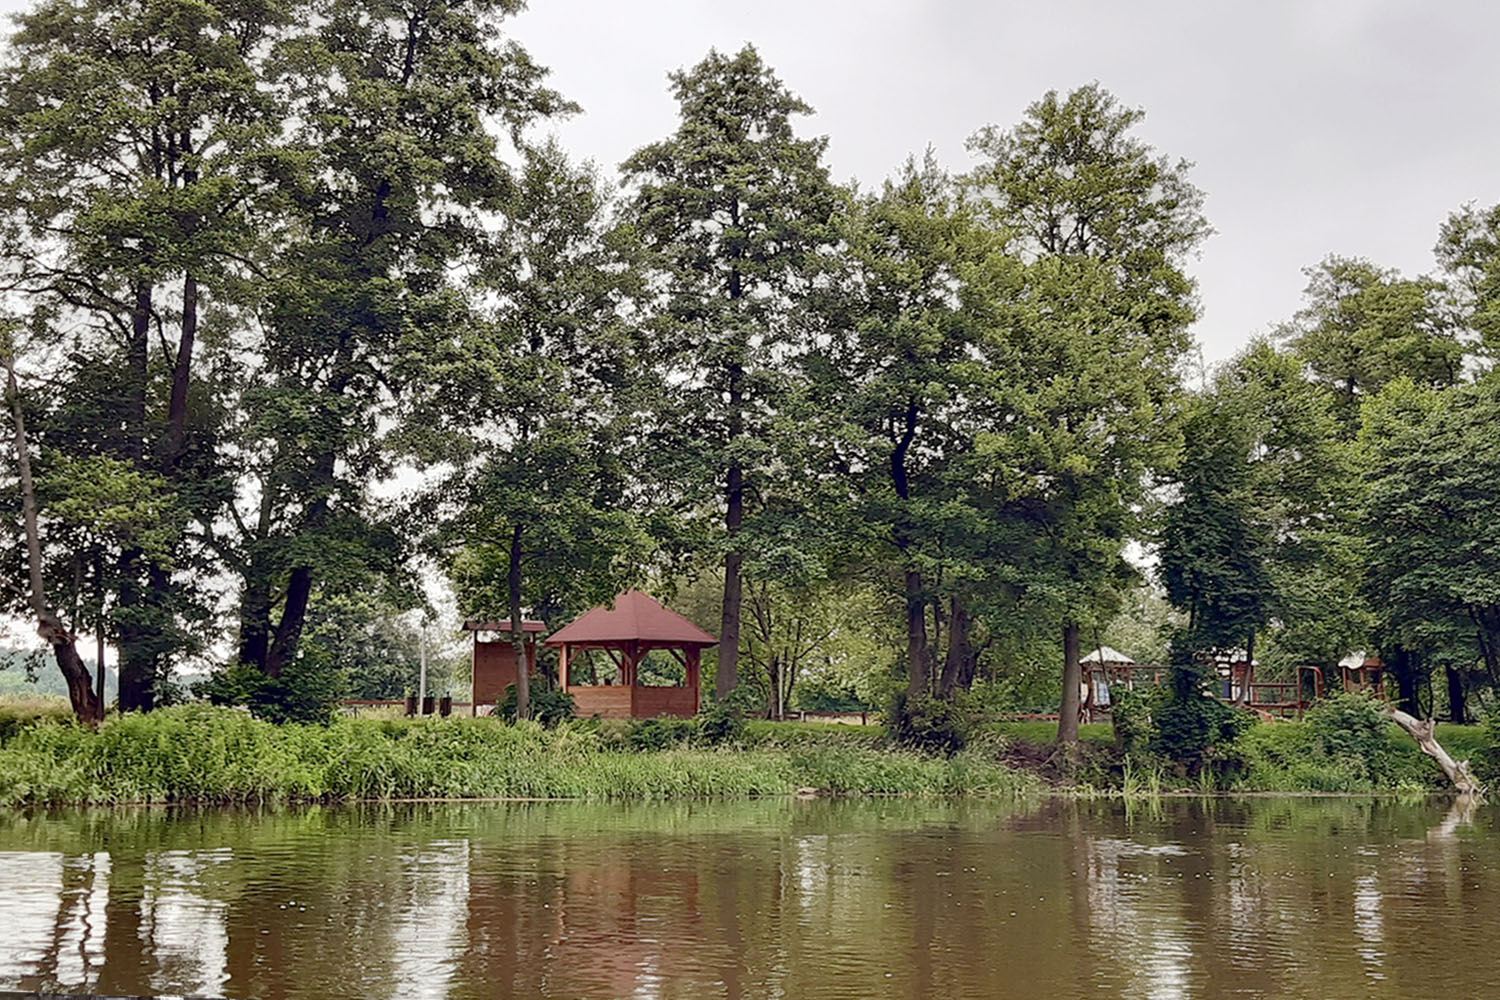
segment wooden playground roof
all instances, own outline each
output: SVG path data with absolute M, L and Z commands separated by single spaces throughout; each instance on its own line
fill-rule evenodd
M 657 647 L 702 647 L 714 645 L 719 641 L 712 635 L 641 591 L 631 590 L 616 596 L 612 606 L 595 607 L 548 637 L 545 644 L 551 646 L 601 647 L 634 642 Z

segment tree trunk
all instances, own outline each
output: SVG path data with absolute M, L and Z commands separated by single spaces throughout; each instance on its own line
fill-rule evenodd
M 104 719 L 106 708 L 105 638 L 101 621 L 97 624 L 96 647 L 96 685 L 97 717 L 101 723 Z
M 264 672 L 268 669 L 270 634 L 269 618 L 271 601 L 268 582 L 263 571 L 259 570 L 252 560 L 245 575 L 244 588 L 241 595 L 239 616 L 240 622 L 237 662 Z
M 305 621 L 314 575 L 312 567 L 302 566 L 292 570 L 289 579 L 282 617 L 277 628 L 266 659 L 266 673 L 272 677 L 279 677 L 284 667 L 295 659 Z
M 531 718 L 529 664 L 526 657 L 524 630 L 522 626 L 522 585 L 523 527 L 518 523 L 513 527 L 510 547 L 507 580 L 512 642 L 516 665 L 516 685 L 517 697 L 516 716 L 518 720 Z
M 1455 761 L 1435 739 L 1435 720 L 1419 720 L 1399 709 L 1391 709 L 1388 715 L 1412 737 L 1425 754 L 1433 758 L 1461 794 L 1476 795 L 1482 792 L 1482 787 L 1470 772 L 1468 761 Z
M 38 635 L 50 645 L 68 688 L 71 705 L 77 720 L 91 726 L 96 725 L 100 716 L 100 705 L 94 694 L 90 674 L 77 651 L 75 638 L 50 607 L 46 594 L 36 500 L 23 412 L 12 356 L 7 349 L 3 359 L 6 370 L 6 393 L 12 415 L 22 498 L 24 532 L 27 550 L 31 605 L 36 616 Z
M 728 468 L 726 496 L 727 502 L 725 525 L 728 538 L 728 548 L 726 553 L 720 640 L 718 650 L 715 692 L 718 699 L 725 699 L 738 685 L 738 663 L 743 586 L 742 575 L 743 555 L 737 548 L 737 537 L 743 522 L 744 500 L 743 468 L 736 461 Z
M 121 712 L 148 711 L 153 707 L 157 664 L 156 643 L 153 638 L 146 591 L 142 579 L 146 571 L 144 553 L 137 547 L 126 547 L 119 556 L 118 640 L 119 646 L 118 678 L 119 684 L 118 704 Z M 131 333 L 126 352 L 128 376 L 124 455 L 144 471 L 147 433 L 146 418 L 149 371 L 150 324 L 154 289 L 148 280 L 140 279 L 134 285 L 135 300 L 131 312 Z
M 910 564 L 911 540 L 908 527 L 904 524 L 895 531 L 894 542 L 898 551 L 908 560 L 904 583 L 907 618 L 908 644 L 908 697 L 914 699 L 928 693 L 930 681 L 930 653 L 925 618 L 925 584 L 920 570 Z M 909 398 L 905 410 L 902 434 L 891 453 L 889 468 L 893 488 L 905 507 L 910 502 L 910 479 L 905 462 L 915 439 L 920 412 L 915 398 Z
M 1467 723 L 1466 700 L 1466 692 L 1463 675 L 1460 671 L 1450 665 L 1445 667 L 1449 708 L 1449 716 L 1451 721 L 1460 724 Z
M 179 343 L 172 379 L 168 415 L 168 434 L 164 465 L 169 473 L 175 469 L 184 452 L 188 411 L 188 393 L 191 377 L 191 367 L 198 323 L 198 285 L 195 277 L 189 274 L 183 282 L 183 309 Z
M 1392 652 L 1392 670 L 1396 679 L 1398 691 L 1398 707 L 1403 711 L 1413 716 L 1419 715 L 1418 694 L 1418 674 L 1415 655 L 1403 646 L 1397 645 Z
M 1080 687 L 1082 682 L 1079 626 L 1075 623 L 1067 623 L 1063 630 L 1063 643 L 1064 661 L 1062 683 L 1062 696 L 1057 740 L 1059 744 L 1067 745 L 1076 744 L 1079 737 Z
M 908 568 L 905 573 L 905 592 L 908 632 L 908 697 L 914 699 L 927 695 L 929 688 L 929 651 L 926 627 L 924 581 L 919 570 Z
M 951 700 L 959 687 L 966 686 L 966 677 L 972 679 L 968 665 L 970 660 L 969 623 L 967 612 L 960 598 L 956 594 L 950 598 L 950 609 L 948 617 L 948 644 L 939 686 L 940 697 Z

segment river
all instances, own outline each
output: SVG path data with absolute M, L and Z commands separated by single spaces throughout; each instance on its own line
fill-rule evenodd
M 780 800 L 684 804 L 425 804 L 244 811 L 149 808 L 0 816 L 0 990 L 257 998 L 900 998 L 1474 998 L 1500 995 L 1500 810 L 1461 811 L 1444 802 L 1267 798 L 1246 800 L 1173 800 L 1151 805 L 1043 800 L 1026 806 L 976 802 Z

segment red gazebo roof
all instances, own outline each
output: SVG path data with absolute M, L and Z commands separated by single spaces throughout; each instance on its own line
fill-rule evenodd
M 636 641 L 655 646 L 703 647 L 717 644 L 717 638 L 641 591 L 631 590 L 616 596 L 612 607 L 600 606 L 592 609 L 551 635 L 544 643 L 549 646 L 574 645 L 604 645 Z

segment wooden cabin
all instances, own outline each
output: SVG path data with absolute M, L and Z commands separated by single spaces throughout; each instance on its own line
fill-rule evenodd
M 595 607 L 548 638 L 545 644 L 559 651 L 558 675 L 574 700 L 578 717 L 631 718 L 696 715 L 701 705 L 701 651 L 718 643 L 715 637 L 641 591 L 633 590 L 618 595 L 611 606 Z M 683 682 L 672 687 L 642 683 L 639 669 L 650 653 L 663 650 L 683 667 Z M 581 656 L 602 653 L 607 659 L 603 677 L 592 669 L 585 674 Z
M 480 706 L 485 706 L 487 715 L 505 695 L 506 689 L 517 682 L 516 658 L 513 640 L 513 628 L 510 620 L 500 621 L 465 621 L 464 628 L 472 633 L 470 716 L 480 714 Z M 538 670 L 536 639 L 547 628 L 543 622 L 523 620 L 522 625 L 529 676 L 535 676 Z M 494 637 L 481 640 L 481 633 Z

